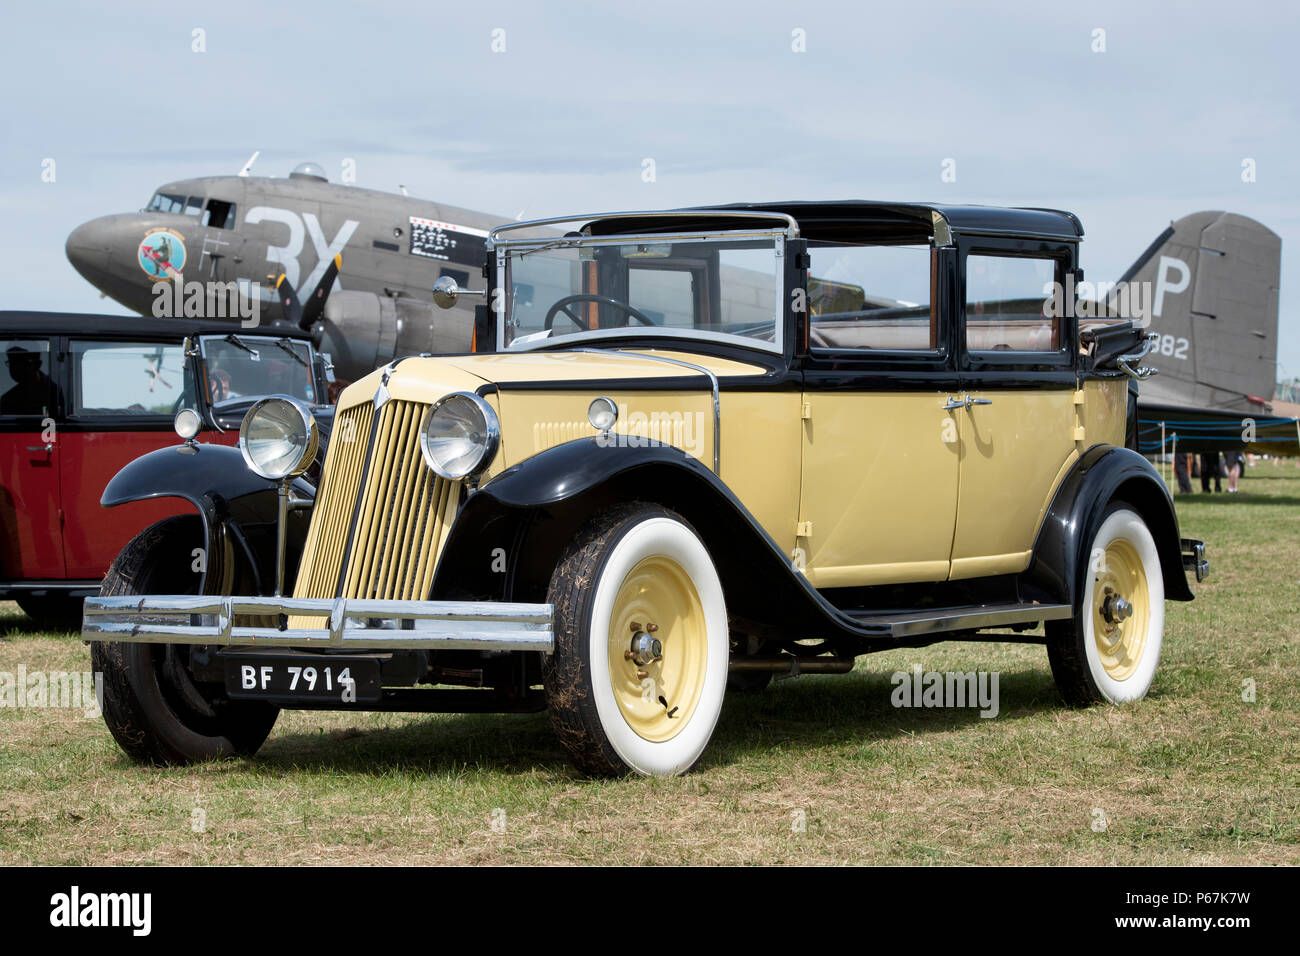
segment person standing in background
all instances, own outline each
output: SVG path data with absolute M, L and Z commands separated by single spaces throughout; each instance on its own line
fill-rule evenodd
M 1222 473 L 1219 453 L 1217 451 L 1204 453 L 1200 457 L 1200 478 L 1203 493 L 1210 493 L 1210 481 L 1213 477 L 1215 492 L 1222 492 L 1221 477 Z
M 1238 483 L 1243 469 L 1243 457 L 1241 451 L 1231 450 L 1224 453 L 1224 460 L 1228 481 L 1228 493 L 1234 494 L 1239 492 Z
M 1191 493 L 1192 487 L 1190 476 L 1190 455 L 1183 453 L 1179 453 L 1174 455 L 1174 472 L 1176 479 L 1179 494 Z

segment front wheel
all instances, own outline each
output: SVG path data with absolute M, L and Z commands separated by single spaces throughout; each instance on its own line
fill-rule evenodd
M 543 667 L 548 706 L 556 733 L 577 766 L 586 773 L 606 776 L 634 772 L 652 777 L 686 773 L 702 755 L 719 717 L 726 687 L 729 655 L 728 623 L 721 582 L 707 550 L 692 528 L 677 514 L 656 505 L 638 504 L 614 509 L 589 523 L 565 552 L 552 576 L 547 600 L 554 606 L 555 648 Z
M 103 717 L 116 742 L 137 763 L 172 765 L 252 754 L 262 745 L 277 719 L 278 708 L 260 701 L 238 701 L 227 698 L 223 687 L 195 681 L 189 665 L 190 646 L 95 641 L 90 647 L 94 670 L 103 675 Z M 198 518 L 180 515 L 152 525 L 129 542 L 105 575 L 101 595 L 198 593 L 198 574 L 191 570 L 192 550 L 203 543 Z
M 1161 652 L 1164 620 L 1164 587 L 1160 561 L 1154 539 L 1142 518 L 1129 508 L 1117 503 L 1106 513 L 1093 540 L 1081 598 L 1071 619 L 1046 624 L 1048 656 L 1054 678 L 1063 698 L 1074 707 L 1099 702 L 1123 703 L 1144 698 L 1151 685 Z

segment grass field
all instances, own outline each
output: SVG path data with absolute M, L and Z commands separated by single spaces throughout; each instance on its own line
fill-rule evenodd
M 1150 697 L 1134 706 L 1068 710 L 1059 702 L 1040 646 L 954 644 L 868 656 L 851 675 L 783 681 L 759 695 L 730 697 L 713 742 L 698 770 L 681 779 L 588 782 L 571 771 L 545 717 L 285 713 L 256 759 L 172 770 L 136 768 L 120 753 L 101 721 L 71 709 L 0 708 L 0 864 L 539 863 L 1217 864 L 1300 863 L 1300 469 L 1289 462 L 1252 468 L 1239 496 L 1189 496 L 1178 501 L 1183 534 L 1207 540 L 1214 573 L 1191 604 L 1168 604 L 1163 658 Z M 981 720 L 975 710 L 894 709 L 889 675 L 919 663 L 925 670 L 1000 672 L 1000 713 Z M 35 633 L 14 604 L 0 603 L 0 672 L 87 670 L 89 652 L 74 635 Z M 1255 701 L 1242 700 L 1246 681 L 1254 681 Z

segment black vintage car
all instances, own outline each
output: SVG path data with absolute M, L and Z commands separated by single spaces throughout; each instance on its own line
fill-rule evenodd
M 178 444 L 173 424 L 179 411 L 189 409 L 206 442 L 234 446 L 244 414 L 257 399 L 269 393 L 286 393 L 313 409 L 322 433 L 328 434 L 333 418 L 328 360 L 316 353 L 306 332 L 245 330 L 229 323 L 69 313 L 0 312 L 0 518 L 0 598 L 10 598 L 45 626 L 77 627 L 82 597 L 97 592 L 104 573 L 125 544 L 143 528 L 172 515 L 194 512 L 193 506 L 175 498 L 152 498 L 105 511 L 100 502 L 108 482 L 125 466 L 148 453 Z

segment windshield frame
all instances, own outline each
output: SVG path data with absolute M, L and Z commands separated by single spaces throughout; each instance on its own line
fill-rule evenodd
M 630 338 L 653 341 L 718 343 L 780 356 L 786 353 L 786 315 L 787 291 L 786 244 L 793 231 L 797 237 L 797 229 L 782 227 L 623 233 L 608 235 L 591 235 L 587 226 L 580 234 L 558 237 L 554 235 L 506 240 L 493 236 L 494 286 L 505 294 L 492 294 L 491 301 L 495 331 L 495 352 L 512 353 L 574 347 L 601 347 L 612 340 L 625 341 Z M 719 241 L 768 241 L 772 244 L 774 281 L 773 338 L 772 342 L 733 333 L 681 328 L 648 327 L 640 325 L 569 333 L 557 338 L 549 336 L 530 342 L 506 345 L 508 316 L 513 293 L 510 272 L 512 262 L 522 255 L 547 249 L 594 247 L 604 248 L 647 244 L 654 245 Z M 738 217 L 781 221 L 788 217 L 775 214 L 758 216 Z M 679 215 L 687 219 L 699 211 L 688 211 L 680 213 L 653 213 L 657 216 Z M 548 223 L 576 220 L 547 220 Z M 618 213 L 604 218 L 618 218 Z
M 233 327 L 230 333 L 206 333 L 198 336 L 197 357 L 202 367 L 200 384 L 205 405 L 216 411 L 261 398 L 278 392 L 268 392 L 257 395 L 241 395 L 213 402 L 210 397 L 209 365 L 210 357 L 208 345 L 215 342 L 225 342 L 230 334 L 236 336 L 239 340 L 263 355 L 272 356 L 281 354 L 280 342 L 287 338 L 295 345 L 301 345 L 306 348 L 307 366 L 304 370 L 315 397 L 310 400 L 297 398 L 313 406 L 329 404 L 323 400 L 316 370 L 316 352 L 313 344 L 309 339 L 259 332 L 249 332 Z M 292 358 L 285 356 L 284 360 L 292 362 Z

